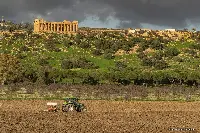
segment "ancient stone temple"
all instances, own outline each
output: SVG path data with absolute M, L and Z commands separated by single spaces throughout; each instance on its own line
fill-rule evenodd
M 35 19 L 34 24 L 34 32 L 37 33 L 43 32 L 47 32 L 52 33 L 50 32 L 59 33 L 63 33 L 65 34 L 70 33 L 74 33 L 78 31 L 78 21 L 74 21 L 72 22 L 64 20 L 63 22 L 48 22 L 42 19 Z

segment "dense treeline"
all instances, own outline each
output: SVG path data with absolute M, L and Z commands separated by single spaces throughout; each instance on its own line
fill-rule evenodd
M 100 84 L 118 84 L 127 85 L 131 84 L 151 86 L 166 85 L 176 84 L 181 85 L 197 86 L 200 84 L 199 53 L 200 48 L 199 39 L 199 33 L 194 33 L 192 39 L 196 41 L 188 42 L 172 42 L 169 40 L 164 39 L 160 36 L 150 39 L 139 37 L 126 36 L 120 33 L 105 32 L 101 33 L 82 34 L 72 35 L 66 35 L 46 34 L 42 35 L 34 34 L 27 30 L 27 34 L 23 34 L 5 35 L 0 41 L 0 80 L 2 84 L 6 84 L 27 82 L 47 84 L 55 83 L 74 84 L 89 84 L 93 85 Z M 115 54 L 118 50 L 123 50 L 125 54 L 120 56 Z M 137 48 L 136 51 L 130 54 L 131 48 Z

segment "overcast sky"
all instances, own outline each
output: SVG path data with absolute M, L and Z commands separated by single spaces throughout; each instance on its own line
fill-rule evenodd
M 200 31 L 200 0 L 0 0 L 0 15 L 7 19 L 17 22 L 33 22 L 33 18 L 41 17 L 49 21 L 63 21 L 64 19 L 72 21 L 77 19 L 79 22 L 79 26 L 93 27 L 120 28 L 149 28 L 153 29 L 174 28 L 180 29 L 187 28 L 191 29 L 193 27 Z

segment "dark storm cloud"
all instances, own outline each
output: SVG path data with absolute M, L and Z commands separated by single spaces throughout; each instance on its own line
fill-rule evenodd
M 198 0 L 123 0 L 125 1 L 117 0 L 103 0 L 102 2 L 107 4 L 111 6 L 114 10 L 116 12 L 115 17 L 121 20 L 125 20 L 130 21 L 134 24 L 137 25 L 141 23 L 147 23 L 156 25 L 165 26 L 178 27 L 178 28 L 187 26 L 186 25 L 185 19 L 190 19 L 197 18 L 196 20 L 199 22 L 198 18 L 200 17 L 200 8 L 198 8 L 200 1 Z
M 168 26 L 176 28 L 182 28 L 186 27 L 186 19 L 191 20 L 191 22 L 199 23 L 200 17 L 200 7 L 199 9 L 200 1 L 198 0 L 0 0 L 1 4 L 0 5 L 0 12 L 5 18 L 14 19 L 19 22 L 20 20 L 27 21 L 32 21 L 33 17 L 35 17 L 39 15 L 51 21 L 52 20 L 62 21 L 64 19 L 83 21 L 87 15 L 94 15 L 98 16 L 100 21 L 106 21 L 107 17 L 112 16 L 121 21 L 120 24 L 121 27 L 139 27 L 141 23 L 147 23 L 155 25 L 164 26 Z

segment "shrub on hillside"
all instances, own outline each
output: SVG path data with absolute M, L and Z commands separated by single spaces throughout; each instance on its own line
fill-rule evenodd
M 126 51 L 126 52 L 130 50 L 131 47 L 128 45 L 126 44 L 122 46 L 122 50 Z
M 92 54 L 96 56 L 99 56 L 103 54 L 101 50 L 100 49 L 97 49 L 93 50 Z
M 176 56 L 180 54 L 180 52 L 177 48 L 173 47 L 168 47 L 170 48 L 166 48 L 165 53 L 165 54 L 167 57 L 171 57 Z
M 194 43 L 188 46 L 190 47 L 188 48 L 193 49 L 200 50 L 200 44 L 198 43 Z
M 147 55 L 143 52 L 139 52 L 137 55 L 138 58 L 142 59 L 147 57 Z
M 72 42 L 71 42 L 68 40 L 64 40 L 63 43 L 64 46 L 68 48 L 71 46 L 72 46 Z
M 57 43 L 53 41 L 55 40 L 50 39 L 48 40 L 47 40 L 44 46 L 46 49 L 52 52 L 55 51 L 55 52 L 59 52 L 62 51 L 58 48 L 56 46 Z
M 28 47 L 24 45 L 25 46 L 20 47 L 20 51 L 26 51 L 24 52 L 30 51 L 30 47 L 29 49 Z
M 184 59 L 180 57 L 177 56 L 173 58 L 174 61 L 179 62 L 184 62 Z
M 127 66 L 128 65 L 123 62 L 119 61 L 118 60 L 115 64 L 115 67 L 118 68 L 126 68 Z
M 91 69 L 95 69 L 100 68 L 93 63 L 89 61 L 85 58 L 80 58 L 78 59 L 68 59 L 62 60 L 61 65 L 62 68 L 65 69 L 80 68 Z
M 77 67 L 82 68 L 91 69 L 95 69 L 100 68 L 94 64 L 94 63 L 90 61 L 85 58 L 79 58 L 77 62 Z
M 160 50 L 162 50 L 164 47 L 163 43 L 160 41 L 162 40 L 156 39 L 154 40 L 153 40 L 150 47 L 153 49 Z
M 74 66 L 73 62 L 67 59 L 63 60 L 62 59 L 61 65 L 62 69 L 72 69 Z
M 145 52 L 145 48 L 144 47 L 140 47 L 135 51 L 138 53 L 143 53 L 144 50 Z
M 128 85 L 132 82 L 130 80 L 126 79 L 118 79 L 118 81 L 117 82 L 123 85 Z
M 96 85 L 100 82 L 98 80 L 93 77 L 89 76 L 86 76 L 83 81 L 82 83 L 85 84 L 94 85 Z
M 85 49 L 90 48 L 91 48 L 91 44 L 90 46 L 89 42 L 81 42 L 79 45 L 80 47 Z
M 114 44 L 111 46 L 111 50 L 115 52 L 116 52 L 121 48 L 120 45 L 121 44 Z
M 142 65 L 145 66 L 153 66 L 154 64 L 153 60 L 152 59 L 148 57 L 144 57 L 142 60 Z
M 39 60 L 39 65 L 44 66 L 49 64 L 48 59 L 46 58 L 42 58 L 40 59 Z
M 168 67 L 168 63 L 167 65 L 166 61 L 162 60 L 156 60 L 154 63 L 154 67 L 157 69 L 162 69 L 160 70 L 167 68 Z
M 111 49 L 106 49 L 104 52 L 104 54 L 108 54 L 109 53 L 113 54 L 115 52 Z
M 194 57 L 198 56 L 197 55 L 197 51 L 196 51 L 193 49 L 185 49 L 184 52 L 189 54 Z
M 113 53 L 106 53 L 105 55 L 104 53 L 104 58 L 110 60 L 116 58 L 111 54 Z
M 153 67 L 152 66 L 156 68 L 157 69 L 163 69 L 168 67 L 168 63 L 167 65 L 166 61 L 163 60 L 162 57 L 163 56 L 155 55 L 151 57 L 149 57 L 147 56 L 141 59 L 142 61 L 142 65 L 147 66 Z

